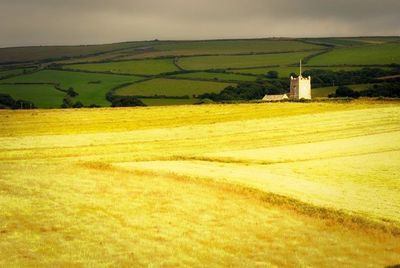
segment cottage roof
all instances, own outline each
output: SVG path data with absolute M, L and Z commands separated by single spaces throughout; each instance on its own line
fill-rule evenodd
M 287 94 L 283 94 L 279 95 L 267 95 L 262 99 L 265 101 L 278 101 L 288 99 L 288 98 Z

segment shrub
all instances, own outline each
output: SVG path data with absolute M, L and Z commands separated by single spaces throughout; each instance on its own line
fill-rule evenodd
M 135 97 L 131 96 L 115 96 L 112 100 L 112 107 L 129 107 L 142 106 L 146 106 L 143 102 Z
M 6 94 L 0 94 L 0 106 L 2 106 L 2 108 L 21 109 L 32 109 L 36 108 L 33 102 L 24 100 L 14 100 L 10 95 Z
M 371 97 L 384 97 L 399 98 L 400 96 L 400 82 L 398 81 L 394 81 L 392 82 L 386 82 L 379 84 L 374 85 L 368 89 L 360 92 L 361 97 L 362 96 Z
M 265 76 L 268 78 L 272 79 L 276 79 L 279 78 L 279 73 L 276 71 L 269 71 Z
M 75 105 L 74 103 L 72 107 L 75 108 L 81 108 L 85 106 L 79 101 L 75 103 Z
M 68 96 L 73 97 L 71 98 L 78 96 L 79 95 L 73 88 L 69 88 L 67 91 Z
M 358 98 L 360 97 L 360 93 L 356 91 L 352 90 L 352 89 L 346 86 L 339 86 L 336 90 L 335 94 L 332 94 L 328 96 L 331 97 L 343 97 Z
M 90 108 L 101 108 L 101 106 L 96 104 L 91 104 L 87 107 Z
M 4 105 L 5 106 L 10 108 L 14 108 L 15 104 L 15 101 L 10 95 L 6 94 L 0 94 L 0 104 Z
M 65 97 L 63 100 L 63 102 L 61 106 L 61 108 L 71 108 L 73 107 L 73 103 L 70 97 Z
M 194 104 L 210 104 L 214 103 L 214 101 L 210 99 L 206 98 L 204 99 L 202 99 L 198 102 Z
M 17 100 L 15 104 L 15 109 L 34 109 L 36 108 L 33 102 L 24 100 Z

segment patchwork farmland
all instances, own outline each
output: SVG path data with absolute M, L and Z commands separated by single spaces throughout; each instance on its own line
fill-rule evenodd
M 191 104 L 203 101 L 192 97 L 201 93 L 218 93 L 229 85 L 235 86 L 244 82 L 264 81 L 266 85 L 273 85 L 276 78 L 267 76 L 268 72 L 276 71 L 279 79 L 285 80 L 291 75 L 298 75 L 298 62 L 302 59 L 304 63 L 303 71 L 311 71 L 316 69 L 328 71 L 356 71 L 365 67 L 392 70 L 394 64 L 399 64 L 400 37 L 358 37 L 356 38 L 325 38 L 287 39 L 281 38 L 238 40 L 176 41 L 156 41 L 129 42 L 107 45 L 81 46 L 8 48 L 0 49 L 0 94 L 7 94 L 14 98 L 33 102 L 37 108 L 59 108 L 68 97 L 71 103 L 79 103 L 85 106 L 110 106 L 112 98 L 117 98 L 119 93 L 136 97 L 150 97 L 154 99 L 141 99 L 148 105 Z M 325 89 L 317 92 L 321 85 L 315 86 L 314 97 L 326 97 L 336 90 L 333 86 L 331 91 L 326 89 L 334 84 L 324 85 Z M 78 94 L 65 95 L 67 89 L 71 89 Z

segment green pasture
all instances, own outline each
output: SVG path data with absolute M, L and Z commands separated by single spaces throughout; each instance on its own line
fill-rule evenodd
M 98 45 L 65 46 L 43 46 L 21 47 L 4 48 L 0 48 L 0 62 L 22 62 L 37 61 L 53 59 L 53 60 L 71 57 L 82 57 L 99 53 L 103 53 L 108 51 L 112 51 L 134 47 L 142 46 L 147 44 L 149 42 L 125 42 L 121 43 Z
M 400 63 L 400 43 L 385 43 L 387 44 L 375 45 L 369 45 L 360 47 L 340 48 L 334 50 L 328 53 L 317 56 L 313 58 L 308 61 L 308 65 L 378 65 L 396 63 Z
M 203 79 L 221 81 L 255 81 L 257 77 L 253 76 L 243 75 L 232 73 L 222 73 L 202 72 L 194 72 L 192 73 L 187 73 L 175 75 L 173 75 L 173 77 L 190 79 Z
M 221 91 L 228 86 L 235 84 L 217 82 L 205 81 L 182 80 L 172 79 L 159 78 L 157 79 L 149 80 L 133 84 L 122 88 L 116 91 L 116 95 L 129 96 L 163 96 L 161 95 L 170 96 L 187 96 L 192 97 L 193 95 L 197 95 L 207 93 L 217 93 Z
M 80 58 L 74 58 L 56 61 L 57 64 L 65 65 L 70 64 L 92 63 L 99 62 L 108 62 L 113 61 L 120 60 L 121 57 L 126 56 L 126 54 L 118 51 L 114 52 L 110 52 L 98 55 L 91 56 Z
M 0 93 L 8 94 L 16 100 L 20 99 L 23 100 L 32 101 L 36 107 L 41 108 L 58 108 L 61 106 L 63 98 L 65 97 L 65 93 L 57 90 L 51 85 L 8 85 L 0 84 Z
M 226 56 L 214 56 L 192 57 L 185 57 L 180 59 L 178 63 L 183 69 L 190 70 L 224 69 L 231 68 L 238 68 L 259 67 L 273 65 L 293 64 L 298 62 L 302 59 L 314 52 L 296 52 L 294 53 L 263 54 L 259 55 L 248 55 Z
M 173 59 L 153 59 L 151 60 L 142 60 L 122 61 L 102 63 L 75 64 L 71 65 L 65 65 L 64 69 L 80 70 L 84 71 L 99 72 L 109 72 L 117 74 L 127 74 L 150 75 L 156 75 L 161 73 L 165 73 L 169 72 L 178 71 L 178 69 L 173 63 Z
M 319 45 L 310 44 L 295 40 L 263 39 L 255 39 L 253 40 L 216 40 L 194 41 L 162 41 L 150 47 L 152 47 L 154 51 L 150 51 L 142 53 L 138 53 L 136 49 L 129 49 L 124 51 L 129 54 L 129 50 L 132 52 L 126 57 L 141 58 L 168 56 L 195 55 L 224 54 L 258 53 L 268 52 L 286 52 L 290 51 L 315 50 L 322 49 Z
M 58 83 L 62 89 L 67 89 L 71 87 L 80 94 L 74 100 L 80 101 L 85 105 L 95 104 L 105 106 L 109 106 L 110 104 L 105 98 L 106 93 L 111 89 L 122 84 L 134 82 L 143 78 L 132 76 L 128 76 L 107 74 L 85 73 L 54 70 L 44 70 L 30 74 L 4 80 L 1 82 L 14 83 Z
M 6 70 L 0 71 L 0 79 L 6 77 L 10 75 L 19 75 L 25 73 L 23 72 L 28 72 L 34 70 L 35 68 L 31 67 L 33 68 L 26 68 L 16 69 Z

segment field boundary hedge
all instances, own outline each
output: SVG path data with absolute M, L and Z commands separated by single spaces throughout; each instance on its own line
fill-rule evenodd
M 67 69 L 51 66 L 53 67 L 46 68 L 46 70 L 62 71 L 67 72 L 87 73 L 96 74 L 103 74 L 114 75 L 129 76 L 148 77 L 153 77 L 154 75 L 133 74 L 131 73 L 116 73 L 109 71 L 92 71 L 86 70 L 72 69 Z

